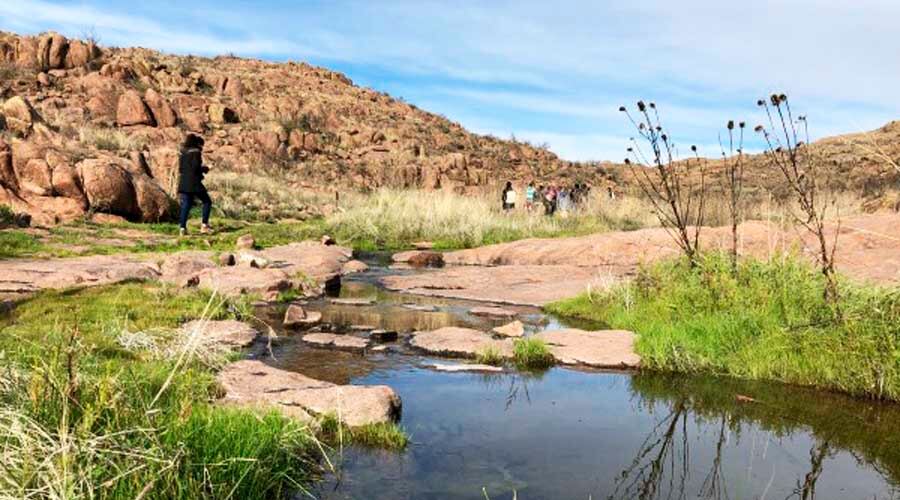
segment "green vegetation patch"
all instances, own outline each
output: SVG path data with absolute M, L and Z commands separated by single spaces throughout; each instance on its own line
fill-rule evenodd
M 319 419 L 320 435 L 327 443 L 336 446 L 352 444 L 372 448 L 391 450 L 404 450 L 409 443 L 409 436 L 397 423 L 373 423 L 355 427 L 351 427 L 341 423 L 334 414 L 326 414 Z
M 726 255 L 703 255 L 699 267 L 692 269 L 683 261 L 664 262 L 642 270 L 634 280 L 605 293 L 585 295 L 548 306 L 549 311 L 565 316 L 574 316 L 604 322 L 612 327 L 632 330 L 640 335 L 636 346 L 644 368 L 667 371 L 713 373 L 749 379 L 775 380 L 877 398 L 900 400 L 900 290 L 842 283 L 840 304 L 835 308 L 824 300 L 822 275 L 798 259 L 780 258 L 767 261 L 743 260 L 734 275 Z
M 514 362 L 519 369 L 537 370 L 549 368 L 555 363 L 555 359 L 547 345 L 543 340 L 536 338 L 515 339 L 513 350 L 513 358 Z

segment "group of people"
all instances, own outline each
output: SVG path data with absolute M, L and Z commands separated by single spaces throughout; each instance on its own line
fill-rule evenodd
M 545 215 L 552 216 L 558 211 L 564 213 L 576 210 L 589 196 L 591 188 L 587 183 L 576 183 L 572 186 L 566 185 L 542 185 L 535 187 L 534 182 L 530 182 L 525 190 L 525 208 L 530 212 L 539 206 L 543 207 Z M 502 206 L 504 211 L 509 211 L 515 208 L 517 200 L 517 194 L 511 182 L 507 182 L 502 192 Z

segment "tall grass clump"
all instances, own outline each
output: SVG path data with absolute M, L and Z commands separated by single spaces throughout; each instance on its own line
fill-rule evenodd
M 574 213 L 567 217 L 548 217 L 519 210 L 506 214 L 500 210 L 499 203 L 481 195 L 466 196 L 440 191 L 415 191 L 381 190 L 369 195 L 349 198 L 344 204 L 345 208 L 326 218 L 327 229 L 341 240 L 354 242 L 354 246 L 373 248 L 402 248 L 421 240 L 433 241 L 438 248 L 466 248 L 532 237 L 547 237 L 585 234 L 608 230 L 609 226 L 598 217 Z
M 476 358 L 477 363 L 487 365 L 496 366 L 500 366 L 503 364 L 505 359 L 501 352 L 495 347 L 490 346 L 477 353 Z
M 22 302 L 0 318 L 0 462 L 0 498 L 281 498 L 301 491 L 317 472 L 316 461 L 320 449 L 313 430 L 281 415 L 224 408 L 211 404 L 220 394 L 202 344 L 191 340 L 203 332 L 180 333 L 192 339 L 171 338 L 161 332 L 175 328 L 188 319 L 234 317 L 234 307 L 207 294 L 164 287 L 150 283 L 134 283 L 75 291 L 45 292 Z M 169 340 L 175 351 L 160 347 Z M 142 336 L 125 332 L 144 332 Z
M 613 327 L 633 330 L 639 335 L 636 347 L 645 369 L 719 374 L 749 379 L 775 380 L 881 399 L 900 400 L 900 290 L 841 283 L 841 315 L 834 314 L 834 304 L 821 292 L 828 284 L 825 276 L 798 258 L 781 257 L 766 261 L 743 260 L 734 274 L 727 254 L 703 255 L 694 269 L 681 260 L 660 263 L 643 269 L 633 281 L 603 293 L 586 295 L 551 305 L 548 309 L 559 314 L 584 317 L 605 322 Z
M 514 362 L 519 369 L 535 370 L 548 368 L 554 365 L 555 359 L 547 345 L 543 340 L 536 338 L 524 338 L 515 340 L 513 350 L 513 358 Z

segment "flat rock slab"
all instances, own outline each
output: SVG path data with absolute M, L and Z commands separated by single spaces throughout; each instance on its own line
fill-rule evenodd
M 281 269 L 293 277 L 301 275 L 315 280 L 321 284 L 340 276 L 344 265 L 352 257 L 352 250 L 336 245 L 324 245 L 319 242 L 305 241 L 270 248 L 258 253 L 263 257 L 268 259 L 270 268 Z
M 426 366 L 442 372 L 494 372 L 492 373 L 503 372 L 503 368 L 500 367 L 482 364 L 457 364 L 433 363 Z
M 398 253 L 393 255 L 392 260 L 397 263 L 406 264 L 415 267 L 442 267 L 444 263 L 443 253 L 427 250 L 414 250 Z
M 516 316 L 515 312 L 507 309 L 496 307 L 476 307 L 469 310 L 469 313 L 473 315 L 494 318 L 511 318 Z
M 211 252 L 199 252 L 190 251 L 177 253 L 167 257 L 160 266 L 161 270 L 160 280 L 166 282 L 175 284 L 182 287 L 195 286 L 199 283 L 199 274 L 205 270 L 217 267 L 213 261 Z
M 355 298 L 336 298 L 330 300 L 330 303 L 335 305 L 356 306 L 368 306 L 373 305 L 377 302 L 373 299 Z
M 219 373 L 217 380 L 226 393 L 221 403 L 243 407 L 274 408 L 288 416 L 308 421 L 317 416 L 332 413 L 351 427 L 394 421 L 400 416 L 401 400 L 393 390 L 386 386 L 343 386 L 313 379 L 300 374 L 271 367 L 258 360 L 242 360 L 227 366 Z
M 317 346 L 351 350 L 363 350 L 369 346 L 369 340 L 354 336 L 326 333 L 313 333 L 304 336 L 303 341 Z
M 205 341 L 225 346 L 242 348 L 251 345 L 259 335 L 259 331 L 250 324 L 234 320 L 220 320 L 216 321 L 194 320 L 181 326 L 181 331 L 183 335 L 191 335 L 199 331 Z
M 584 365 L 599 368 L 636 368 L 640 366 L 640 357 L 636 354 L 634 347 L 636 336 L 631 331 L 619 330 L 587 331 L 575 329 L 564 329 L 539 333 L 535 337 L 540 339 L 547 343 L 551 352 L 559 363 L 573 365 Z
M 492 332 L 498 335 L 509 337 L 523 337 L 525 332 L 524 325 L 521 321 L 516 320 L 512 322 L 505 325 L 496 327 L 492 329 Z
M 365 263 L 361 261 L 357 260 L 352 260 L 345 263 L 342 267 L 342 275 L 351 274 L 364 272 L 368 270 L 369 266 Z
M 414 333 L 410 343 L 414 347 L 432 354 L 449 356 L 475 358 L 479 354 L 489 349 L 495 350 L 505 357 L 512 357 L 513 344 L 510 339 L 497 340 L 490 335 L 480 331 L 466 328 L 454 327 L 445 327 L 433 331 L 419 332 Z
M 605 286 L 606 280 L 594 268 L 564 265 L 510 265 L 497 267 L 459 266 L 415 274 L 388 276 L 381 279 L 382 284 L 390 290 L 419 295 L 453 298 L 501 304 L 524 305 L 540 307 L 551 302 L 575 296 L 591 287 Z
M 293 285 L 290 275 L 279 269 L 262 269 L 246 266 L 233 266 L 208 269 L 199 272 L 197 285 L 201 288 L 216 292 L 228 297 L 236 297 L 247 294 L 258 294 L 265 300 L 273 300 L 277 297 L 279 292 L 291 289 Z
M 0 297 L 16 298 L 32 294 L 42 290 L 105 285 L 130 280 L 147 280 L 160 278 L 161 270 L 157 264 L 149 260 L 143 260 L 133 255 L 113 255 L 101 256 L 92 256 L 45 260 L 29 259 L 0 260 Z

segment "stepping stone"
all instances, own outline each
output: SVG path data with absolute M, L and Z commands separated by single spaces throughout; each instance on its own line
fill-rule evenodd
M 515 312 L 504 308 L 485 306 L 483 307 L 476 307 L 469 310 L 470 314 L 478 316 L 498 318 L 511 318 L 516 316 Z
M 369 340 L 358 337 L 346 335 L 342 335 L 327 333 L 313 333 L 304 336 L 302 341 L 315 345 L 325 347 L 331 347 L 350 350 L 364 350 L 369 344 Z
M 402 304 L 402 307 L 410 310 L 422 312 L 434 312 L 438 310 L 435 306 L 431 305 L 409 304 Z
M 338 385 L 313 379 L 297 373 L 275 368 L 257 360 L 242 360 L 227 366 L 217 375 L 217 380 L 226 393 L 219 403 L 246 408 L 273 408 L 288 416 L 307 422 L 312 421 L 316 415 L 331 414 L 339 415 L 342 421 L 352 427 L 370 424 L 397 421 L 401 410 L 401 399 L 392 389 L 384 385 L 372 386 Z
M 495 350 L 505 357 L 511 357 L 513 352 L 513 343 L 511 339 L 498 340 L 486 333 L 472 329 L 456 327 L 445 327 L 433 331 L 419 332 L 414 333 L 410 343 L 414 347 L 432 354 L 441 355 L 474 358 L 479 354 L 489 349 Z
M 444 264 L 444 259 L 441 253 L 428 250 L 415 250 L 413 251 L 401 252 L 392 256 L 392 260 L 397 263 L 407 264 L 416 267 L 442 267 Z
M 385 352 L 389 350 L 389 346 L 384 345 L 381 345 L 373 347 L 369 350 L 372 352 Z
M 398 332 L 380 329 L 378 330 L 374 330 L 370 332 L 370 338 L 378 342 L 392 342 L 398 340 Z
M 290 304 L 285 313 L 283 325 L 288 328 L 292 328 L 306 326 L 312 326 L 318 324 L 322 319 L 322 313 L 315 311 L 305 311 L 299 304 Z
M 599 368 L 636 368 L 640 366 L 640 357 L 636 354 L 634 347 L 636 336 L 631 331 L 619 330 L 587 331 L 575 329 L 565 329 L 543 332 L 534 336 L 546 342 L 551 352 L 559 363 L 573 365 L 584 365 Z
M 512 322 L 505 325 L 493 328 L 492 331 L 496 334 L 506 337 L 522 337 L 524 334 L 524 324 L 520 321 L 517 320 Z
M 342 274 L 351 274 L 363 272 L 367 271 L 369 268 L 369 266 L 363 262 L 356 260 L 351 260 L 344 264 L 342 268 Z
M 503 372 L 503 368 L 495 366 L 480 364 L 455 364 L 433 363 L 428 366 L 438 371 L 445 372 Z
M 352 325 L 348 328 L 352 331 L 359 331 L 370 332 L 374 330 L 378 327 L 371 325 Z
M 335 305 L 358 306 L 367 306 L 375 304 L 375 299 L 355 298 L 335 298 L 330 300 L 330 303 Z

